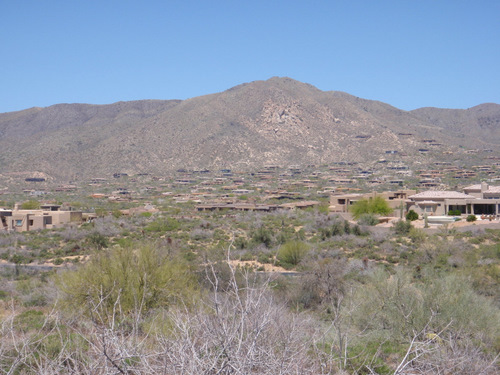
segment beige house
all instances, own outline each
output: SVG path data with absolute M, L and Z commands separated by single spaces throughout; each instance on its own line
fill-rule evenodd
M 0 230 L 22 232 L 27 231 L 57 228 L 61 227 L 71 222 L 82 222 L 82 211 L 61 211 L 59 205 L 43 205 L 39 208 L 41 209 L 29 210 L 18 209 L 17 206 L 12 210 L 0 210 Z
M 484 182 L 481 184 L 464 187 L 463 192 L 437 190 L 427 191 L 416 194 L 416 190 L 400 190 L 393 192 L 358 194 L 353 193 L 349 194 L 332 194 L 330 197 L 330 211 L 335 212 L 344 213 L 349 211 L 349 207 L 354 203 L 362 199 L 368 199 L 377 195 L 383 197 L 394 211 L 391 215 L 397 217 L 401 215 L 401 207 L 403 207 L 403 213 L 413 210 L 421 216 L 446 216 L 451 210 L 458 211 L 463 215 L 482 215 L 500 217 L 500 186 L 490 186 Z
M 463 189 L 463 193 L 454 191 L 428 191 L 410 196 L 407 205 L 407 210 L 413 210 L 421 216 L 427 215 L 430 216 L 439 216 L 448 215 L 450 210 L 458 210 L 464 215 L 474 214 L 475 215 L 490 215 L 499 216 L 500 212 L 500 186 L 490 186 L 484 182 L 482 184 L 469 186 Z
M 407 211 L 412 210 L 421 216 L 427 215 L 430 216 L 442 216 L 447 215 L 450 210 L 458 210 L 465 214 L 466 210 L 467 200 L 476 199 L 476 198 L 467 194 L 454 191 L 427 191 L 410 196 L 407 205 Z

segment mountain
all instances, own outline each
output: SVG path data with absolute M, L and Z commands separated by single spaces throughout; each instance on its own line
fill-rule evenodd
M 471 139 L 476 139 L 487 144 L 491 143 L 492 147 L 497 147 L 500 137 L 500 105 L 492 103 L 486 103 L 465 110 L 455 109 L 421 108 L 410 112 L 421 120 L 440 128 L 457 138 L 463 138 L 466 136 Z
M 110 105 L 64 104 L 0 114 L 0 174 L 44 176 L 58 180 L 108 176 L 116 172 L 164 174 L 180 168 L 195 169 L 231 168 L 241 170 L 259 168 L 266 165 L 295 165 L 324 164 L 341 161 L 372 163 L 391 151 L 406 155 L 411 160 L 424 157 L 433 157 L 462 148 L 475 148 L 500 149 L 500 104 L 484 104 L 465 110 L 426 108 L 404 111 L 381 102 L 362 99 L 337 91 L 324 92 L 310 85 L 287 78 L 274 77 L 268 80 L 242 84 L 223 92 L 184 100 L 150 100 L 114 103 Z M 421 148 L 432 144 L 429 156 L 422 156 Z

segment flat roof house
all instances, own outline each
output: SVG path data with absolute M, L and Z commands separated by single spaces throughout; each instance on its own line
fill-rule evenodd
M 59 205 L 42 205 L 40 209 L 28 210 L 17 209 L 17 207 L 12 210 L 0 210 L 0 230 L 21 232 L 26 231 L 59 228 L 71 222 L 82 222 L 83 218 L 83 215 L 81 211 L 61 211 Z

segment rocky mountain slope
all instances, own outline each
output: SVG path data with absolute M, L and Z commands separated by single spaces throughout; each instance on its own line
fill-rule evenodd
M 439 158 L 440 154 L 461 148 L 479 148 L 500 149 L 500 104 L 485 104 L 465 110 L 424 108 L 408 112 L 380 102 L 361 99 L 342 92 L 324 92 L 310 85 L 287 78 L 274 77 L 266 81 L 257 81 L 240 85 L 223 92 L 184 100 L 159 101 L 153 100 L 114 103 L 110 105 L 60 104 L 45 108 L 33 108 L 22 111 L 0 114 L 0 174 L 41 175 L 59 180 L 108 176 L 114 172 L 163 174 L 180 168 L 197 169 L 233 168 L 241 170 L 259 168 L 265 165 L 294 165 L 323 164 L 341 161 L 374 162 L 391 150 L 401 154 L 421 156 L 422 147 L 430 148 L 431 153 L 427 157 Z

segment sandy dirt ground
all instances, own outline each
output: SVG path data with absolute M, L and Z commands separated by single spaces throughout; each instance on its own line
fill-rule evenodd
M 285 268 L 275 266 L 271 264 L 263 264 L 259 263 L 256 261 L 248 261 L 230 260 L 230 265 L 236 268 L 239 267 L 250 267 L 256 269 L 260 267 L 263 267 L 263 272 L 268 272 L 289 273 L 293 273 L 296 271 L 290 271 L 283 269 Z

